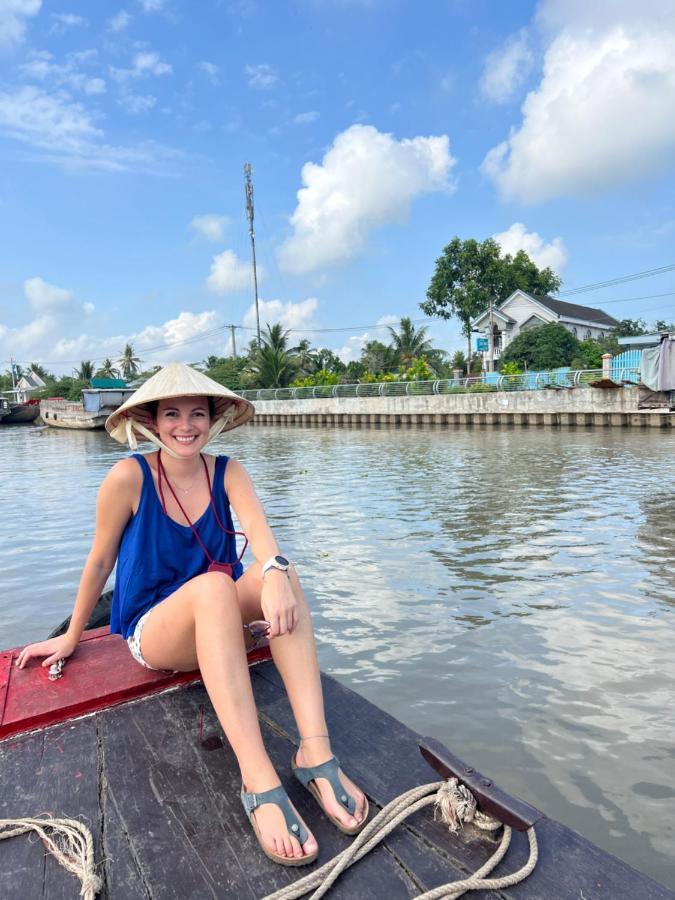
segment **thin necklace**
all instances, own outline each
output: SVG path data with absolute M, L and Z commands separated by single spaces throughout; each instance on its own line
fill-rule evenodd
M 196 481 L 199 476 L 200 472 L 197 472 L 189 486 L 190 487 L 184 488 L 182 487 L 175 482 L 175 479 L 173 479 L 173 486 L 177 488 L 180 492 L 184 494 L 188 494 L 196 482 Z M 168 476 L 165 469 L 164 473 L 167 479 L 171 484 L 171 481 Z M 200 456 L 201 459 L 201 453 Z M 161 459 L 160 462 L 161 465 Z

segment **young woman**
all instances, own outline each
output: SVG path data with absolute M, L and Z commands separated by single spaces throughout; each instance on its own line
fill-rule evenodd
M 136 454 L 115 464 L 99 489 L 94 542 L 84 568 L 68 633 L 24 648 L 16 664 L 23 668 L 30 659 L 44 657 L 43 667 L 72 654 L 107 579 L 117 561 L 110 630 L 124 636 L 136 661 L 149 668 L 188 671 L 199 668 L 214 709 L 237 759 L 242 774 L 242 802 L 264 852 L 282 865 L 304 865 L 317 858 L 317 843 L 295 811 L 266 752 L 259 727 L 246 658 L 245 627 L 253 622 L 267 631 L 272 655 L 286 688 L 300 735 L 300 747 L 292 763 L 294 774 L 311 791 L 328 818 L 345 833 L 354 834 L 364 826 L 369 806 L 362 792 L 343 774 L 331 752 L 325 719 L 317 658 L 308 606 L 293 566 L 282 556 L 245 468 L 234 459 L 204 455 L 203 448 L 219 433 L 245 423 L 253 414 L 252 404 L 193 369 L 175 362 L 151 377 L 105 424 L 112 436 L 136 449 L 136 435 L 152 440 L 160 449 L 143 456 Z M 237 556 L 230 503 L 256 560 L 245 572 Z

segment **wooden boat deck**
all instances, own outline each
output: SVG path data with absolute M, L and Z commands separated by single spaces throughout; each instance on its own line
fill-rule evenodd
M 261 852 L 240 805 L 238 770 L 201 684 L 196 682 L 92 713 L 86 717 L 0 740 L 0 818 L 17 818 L 49 812 L 58 816 L 81 817 L 93 830 L 105 900 L 158 900 L 200 898 L 261 898 L 307 873 L 312 868 L 286 869 L 271 863 Z M 474 871 L 495 850 L 496 842 L 470 828 L 454 837 L 426 810 L 411 818 L 371 854 L 342 876 L 330 893 L 330 898 L 408 898 Z M 329 677 L 323 679 L 334 750 L 370 797 L 372 807 L 379 808 L 409 788 L 439 780 L 418 752 L 419 735 Z M 477 898 L 524 900 L 673 900 L 675 894 L 590 844 L 576 833 L 545 817 L 536 825 L 541 857 L 533 875 L 520 885 L 500 892 L 475 892 Z M 310 797 L 290 776 L 288 764 L 296 742 L 292 715 L 273 663 L 263 662 L 251 674 L 266 744 L 292 799 L 320 841 L 320 865 L 350 842 L 327 822 Z M 34 841 L 22 837 L 0 842 L 0 897 L 43 897 L 55 900 L 78 897 L 79 885 Z M 520 868 L 528 856 L 525 834 L 514 832 L 511 848 L 494 875 Z

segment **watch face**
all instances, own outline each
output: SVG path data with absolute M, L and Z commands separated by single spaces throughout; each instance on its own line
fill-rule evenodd
M 284 557 L 280 555 L 276 555 L 278 556 L 275 556 L 275 561 L 281 566 L 288 567 L 290 564 L 288 560 Z

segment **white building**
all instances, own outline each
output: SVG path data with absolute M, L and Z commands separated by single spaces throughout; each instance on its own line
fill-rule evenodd
M 590 338 L 601 339 L 608 335 L 619 322 L 600 309 L 592 308 L 555 299 L 549 296 L 531 295 L 521 290 L 516 290 L 498 307 L 492 308 L 494 360 L 498 360 L 509 343 L 523 331 L 553 322 L 561 324 L 580 340 L 585 340 Z M 487 311 L 472 322 L 472 329 L 480 333 L 485 337 L 489 337 L 489 312 Z M 484 363 L 488 361 L 489 352 L 482 353 Z

